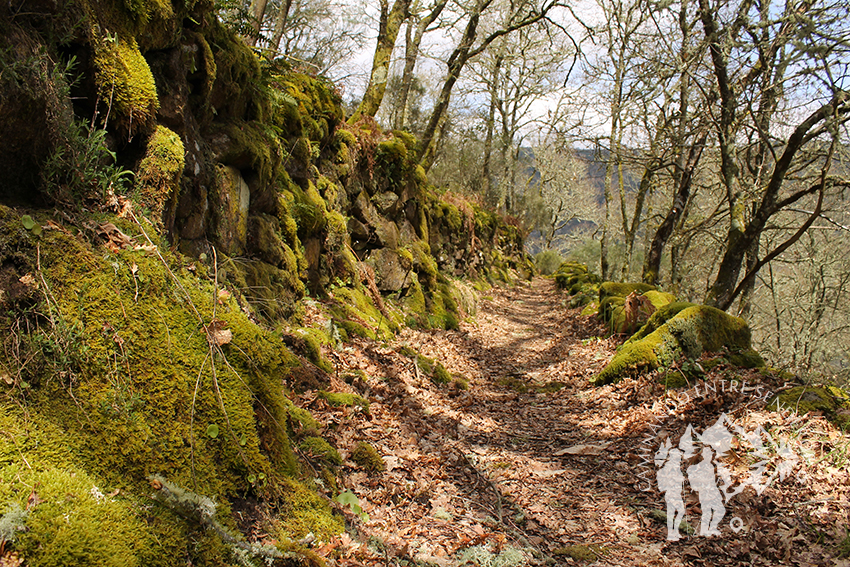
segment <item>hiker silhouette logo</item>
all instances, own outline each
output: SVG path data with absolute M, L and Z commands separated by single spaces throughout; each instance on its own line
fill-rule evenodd
M 669 437 L 660 443 L 654 457 L 657 487 L 664 496 L 667 520 L 667 540 L 674 541 L 680 540 L 686 514 L 686 485 L 698 498 L 701 511 L 699 535 L 709 537 L 718 535 L 730 501 L 749 486 L 759 495 L 774 482 L 784 480 L 797 468 L 801 458 L 788 444 L 787 440 L 775 440 L 761 426 L 750 432 L 730 421 L 724 412 L 713 425 L 698 434 L 690 424 L 675 444 Z M 745 453 L 751 462 L 745 479 L 739 480 L 723 460 L 734 446 L 738 455 Z M 745 528 L 744 520 L 734 516 L 729 522 L 729 528 L 736 532 Z

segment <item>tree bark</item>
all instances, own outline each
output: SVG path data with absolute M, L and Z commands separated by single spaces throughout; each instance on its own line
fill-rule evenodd
M 363 116 L 374 117 L 381 105 L 386 89 L 388 79 L 391 56 L 402 24 L 408 15 L 410 0 L 396 0 L 390 10 L 386 0 L 381 0 L 381 15 L 378 38 L 373 60 L 369 83 L 360 104 L 349 120 L 350 124 L 356 122 Z
M 259 38 L 263 20 L 264 18 L 267 4 L 267 0 L 253 0 L 251 4 L 251 11 L 253 18 L 251 26 L 253 33 L 249 38 L 246 38 L 248 45 L 255 46 Z
M 406 32 L 405 53 L 405 63 L 401 80 L 401 90 L 399 103 L 393 127 L 397 129 L 403 128 L 407 123 L 409 98 L 413 80 L 415 67 L 423 37 L 428 28 L 439 16 L 447 4 L 447 0 L 438 0 L 429 14 L 417 23 L 415 33 L 411 33 L 415 17 L 412 14 L 408 21 L 408 27 Z

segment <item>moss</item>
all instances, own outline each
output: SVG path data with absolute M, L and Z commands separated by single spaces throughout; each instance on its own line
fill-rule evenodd
M 207 67 L 215 69 L 215 78 L 208 97 L 202 102 L 202 109 L 207 113 L 198 117 L 205 122 L 211 122 L 214 117 L 220 120 L 235 119 L 261 119 L 269 117 L 271 104 L 267 89 L 263 88 L 261 68 L 257 57 L 239 36 L 227 28 L 217 18 L 213 18 L 202 29 L 202 33 L 211 50 L 215 62 Z
M 370 404 L 368 400 L 356 394 L 350 393 L 319 391 L 319 397 L 326 400 L 331 406 L 352 407 L 361 409 L 368 416 Z
M 284 95 L 280 98 L 284 105 L 283 112 L 275 112 L 273 122 L 290 136 L 304 136 L 313 141 L 328 144 L 331 140 L 331 136 L 336 136 L 337 126 L 343 121 L 343 112 L 340 95 L 334 85 L 324 79 L 297 72 L 291 72 L 271 76 L 270 87 Z M 351 138 L 342 133 L 339 141 L 352 147 L 356 146 L 356 140 L 352 142 Z M 297 113 L 287 108 L 293 106 Z
M 534 388 L 537 392 L 542 393 L 552 393 L 557 392 L 564 388 L 567 384 L 560 382 L 548 382 Z
M 319 424 L 309 411 L 295 405 L 291 400 L 284 398 L 284 404 L 288 418 L 288 422 L 297 427 L 301 430 L 307 432 L 315 432 L 319 430 Z
M 566 547 L 557 549 L 553 551 L 553 555 L 569 557 L 575 561 L 588 562 L 594 562 L 606 553 L 603 547 L 597 545 L 589 546 L 587 545 L 577 544 Z
M 311 532 L 321 541 L 330 541 L 344 531 L 344 522 L 342 517 L 335 515 L 327 501 L 302 483 L 289 479 L 285 479 L 283 494 L 285 495 L 279 513 L 275 515 L 274 526 L 277 541 L 300 540 Z
M 528 386 L 525 381 L 514 376 L 508 376 L 497 379 L 497 384 L 503 387 L 514 391 L 518 393 L 527 393 L 529 390 Z
M 675 302 L 676 298 L 673 294 L 651 290 L 641 294 L 646 297 L 647 297 L 656 309 L 656 310 L 667 305 Z
M 293 330 L 293 333 L 303 339 L 308 359 L 315 365 L 326 373 L 331 374 L 335 371 L 332 364 L 324 355 L 322 351 L 322 345 L 329 345 L 332 341 L 331 337 L 323 329 L 312 327 L 300 327 Z
M 383 472 L 386 468 L 385 461 L 373 446 L 365 442 L 359 442 L 351 453 L 352 460 L 359 466 L 365 470 L 371 472 Z
M 140 51 L 135 39 L 131 37 L 102 37 L 97 33 L 92 39 L 94 51 L 95 77 L 98 88 L 98 95 L 110 108 L 109 116 L 112 122 L 131 135 L 135 132 L 148 130 L 153 124 L 159 104 L 155 82 L 149 66 Z
M 429 376 L 433 375 L 435 367 L 435 360 L 420 354 L 417 354 L 416 358 L 416 362 L 420 370 L 425 374 Z
M 589 316 L 597 314 L 600 305 L 594 301 L 589 302 L 582 310 L 580 314 L 582 316 Z
M 789 410 L 802 415 L 812 412 L 820 413 L 840 427 L 847 429 L 850 425 L 850 394 L 839 388 L 832 386 L 798 386 L 780 392 L 768 400 L 767 405 L 768 409 L 783 410 Z
M 628 283 L 607 282 L 600 284 L 599 291 L 599 295 L 600 305 L 608 297 L 616 296 L 624 298 L 634 291 L 643 294 L 648 291 L 655 291 L 657 288 L 651 285 L 642 283 Z
M 306 190 L 302 190 L 296 186 L 294 187 L 293 216 L 297 224 L 299 236 L 303 239 L 321 232 L 327 228 L 328 218 L 328 212 L 327 205 L 314 185 L 310 181 Z
M 332 446 L 322 437 L 311 436 L 306 438 L 299 443 L 299 448 L 310 457 L 323 462 L 328 465 L 341 466 L 343 463 L 342 458 L 337 450 Z
M 344 287 L 333 290 L 335 305 L 330 309 L 337 324 L 348 332 L 374 339 L 379 337 L 384 340 L 390 339 L 400 328 L 401 314 L 393 311 L 386 307 L 387 314 L 382 313 L 362 290 Z
M 403 185 L 415 165 L 409 157 L 408 147 L 404 139 L 395 132 L 392 138 L 378 143 L 375 153 L 375 161 L 382 178 L 386 180 L 390 187 L 399 187 Z
M 696 304 L 685 302 L 673 302 L 659 308 L 656 311 L 642 328 L 631 337 L 627 342 L 635 342 L 642 339 L 650 334 L 666 323 L 669 320 L 685 309 L 696 306 Z
M 285 397 L 281 385 L 298 362 L 283 346 L 280 337 L 256 326 L 233 299 L 217 295 L 214 285 L 180 268 L 182 261 L 163 248 L 160 252 L 169 265 L 144 250 L 127 250 L 113 254 L 100 247 L 96 249 L 65 231 L 54 230 L 40 236 L 42 274 L 51 292 L 51 304 L 40 307 L 56 322 L 43 321 L 38 337 L 67 362 L 34 366 L 27 398 L 3 404 L 0 414 L 0 429 L 13 435 L 0 437 L 0 501 L 25 499 L 37 481 L 42 500 L 29 532 L 42 548 L 27 547 L 29 565 L 114 564 L 133 565 L 169 565 L 174 557 L 189 557 L 194 564 L 221 565 L 212 554 L 220 546 L 213 541 L 200 552 L 191 541 L 199 537 L 184 520 L 165 510 L 149 509 L 147 475 L 157 473 L 222 502 L 239 491 L 254 490 L 272 498 L 283 491 L 285 476 L 300 472 L 291 450 L 287 425 L 301 418 L 306 428 L 318 426 L 304 411 L 299 413 Z M 212 353 L 202 322 L 212 321 L 214 304 L 218 327 L 230 330 L 233 340 Z M 7 254 L 11 226 L 21 226 L 20 218 L 0 207 L 1 253 Z M 95 485 L 104 495 L 119 487 L 122 493 L 89 509 L 99 497 L 90 492 Z M 138 232 L 138 227 L 111 218 L 126 233 Z M 249 478 L 265 474 L 266 483 L 252 487 Z M 218 436 L 207 435 L 210 423 L 219 426 Z M 1 323 L 8 334 L 9 322 L 5 311 Z M 63 516 L 70 515 L 73 529 L 67 528 Z M 16 245 L 20 254 L 27 254 L 25 247 Z
M 439 360 L 435 365 L 432 376 L 432 380 L 435 384 L 440 385 L 445 385 L 451 383 L 452 379 L 452 376 L 443 365 Z
M 765 362 L 761 355 L 752 348 L 741 351 L 729 353 L 728 357 L 730 364 L 737 367 L 744 368 L 759 368 L 765 366 Z
M 751 351 L 751 334 L 746 322 L 739 318 L 731 316 L 715 308 L 699 305 L 691 305 L 682 309 L 650 333 L 638 338 L 634 337 L 621 346 L 611 361 L 593 381 L 597 386 L 618 381 L 626 376 L 669 365 L 681 358 L 695 359 L 705 352 L 717 352 L 724 348 L 734 353 Z M 677 308 L 674 303 L 665 308 L 672 312 Z
M 235 120 L 217 125 L 212 128 L 211 137 L 218 136 L 225 136 L 228 141 L 219 151 L 216 157 L 218 161 L 226 165 L 230 165 L 240 170 L 251 169 L 258 176 L 260 186 L 264 187 L 272 183 L 278 176 L 283 153 L 279 139 L 271 128 L 266 124 L 260 121 L 249 121 Z
M 142 205 L 150 209 L 155 219 L 161 220 L 165 205 L 169 198 L 179 190 L 179 184 L 184 166 L 184 147 L 179 136 L 164 126 L 158 126 L 148 141 L 146 153 L 140 164 L 136 178 L 137 183 L 138 197 Z

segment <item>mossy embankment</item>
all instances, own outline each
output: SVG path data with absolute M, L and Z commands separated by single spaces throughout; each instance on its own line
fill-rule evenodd
M 6 71 L 0 77 L 0 163 L 8 173 L 0 181 L 0 325 L 6 337 L 0 359 L 0 514 L 12 524 L 21 522 L 2 545 L 32 565 L 171 565 L 178 560 L 197 565 L 227 565 L 260 560 L 235 543 L 244 538 L 230 508 L 257 501 L 253 519 L 287 551 L 309 531 L 324 541 L 343 529 L 342 517 L 331 510 L 339 453 L 321 437 L 323 426 L 289 400 L 290 390 L 325 389 L 333 367 L 324 353 L 357 335 L 383 341 L 404 326 L 452 328 L 475 311 L 475 288 L 533 274 L 518 228 L 463 197 L 434 188 L 413 158 L 417 140 L 405 132 L 386 132 L 370 121 L 345 125 L 340 95 L 333 83 L 259 56 L 218 21 L 209 3 L 184 0 L 82 1 L 0 19 L 0 59 Z M 190 502 L 215 502 L 213 516 L 193 514 L 163 496 L 160 478 L 190 490 Z M 308 303 L 322 322 L 309 328 Z

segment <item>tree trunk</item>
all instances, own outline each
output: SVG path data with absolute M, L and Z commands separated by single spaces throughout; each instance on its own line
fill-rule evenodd
M 267 0 L 253 0 L 251 4 L 252 19 L 251 26 L 253 32 L 250 37 L 246 38 L 246 42 L 251 46 L 255 46 L 260 36 L 260 32 L 262 27 L 262 23 L 264 18 L 267 4 Z
M 642 281 L 655 285 L 660 281 L 660 268 L 664 250 L 687 206 L 690 198 L 693 176 L 699 164 L 707 135 L 707 131 L 690 149 L 686 164 L 681 170 L 679 175 L 674 176 L 676 186 L 676 190 L 671 208 L 656 231 L 648 250 L 643 269 Z
M 291 7 L 292 0 L 282 0 L 275 23 L 275 31 L 271 43 L 271 47 L 276 50 L 280 50 L 280 43 L 283 37 L 287 24 L 289 11 Z
M 402 24 L 407 17 L 410 0 L 396 0 L 390 10 L 386 0 L 381 0 L 381 17 L 378 37 L 372 65 L 370 79 L 360 105 L 349 120 L 350 124 L 356 122 L 363 116 L 374 117 L 381 105 L 386 89 L 388 79 L 391 56 Z
M 412 14 L 408 21 L 408 26 L 406 31 L 405 54 L 405 63 L 402 75 L 399 106 L 393 127 L 397 129 L 403 128 L 407 123 L 409 97 L 414 75 L 414 70 L 423 36 L 427 29 L 439 16 L 446 5 L 447 0 L 439 0 L 429 14 L 417 23 L 415 33 L 411 33 L 415 18 Z
M 500 53 L 496 58 L 493 67 L 489 85 L 490 97 L 485 137 L 483 163 L 483 173 L 485 188 L 484 194 L 489 200 L 493 194 L 493 182 L 491 168 L 492 143 L 495 126 L 495 115 L 498 102 L 498 95 L 499 79 L 501 71 L 502 56 Z M 500 205 L 501 198 L 496 200 L 497 206 Z

